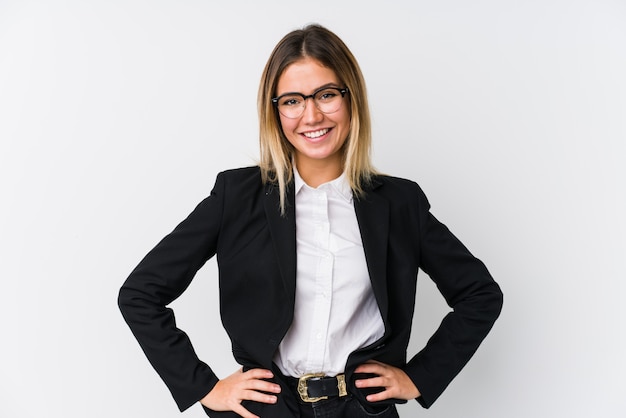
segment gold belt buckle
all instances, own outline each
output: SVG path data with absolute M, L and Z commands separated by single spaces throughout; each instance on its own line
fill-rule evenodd
M 304 402 L 313 403 L 322 400 L 328 399 L 328 396 L 314 397 L 309 397 L 307 384 L 308 380 L 316 378 L 322 378 L 326 375 L 323 373 L 312 373 L 301 376 L 298 381 L 298 385 L 297 389 L 299 394 L 301 398 Z M 338 387 L 339 397 L 347 396 L 347 390 L 345 380 L 345 375 L 341 374 L 336 376 L 338 383 Z
M 308 392 L 307 381 L 313 378 L 321 378 L 325 376 L 324 373 L 312 373 L 310 374 L 306 374 L 300 377 L 298 381 L 298 392 L 302 400 L 305 402 L 312 403 L 329 398 L 327 396 L 317 397 L 309 397 Z

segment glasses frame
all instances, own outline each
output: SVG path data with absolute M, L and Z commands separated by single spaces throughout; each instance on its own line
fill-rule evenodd
M 304 95 L 303 93 L 295 92 L 289 92 L 281 95 L 277 97 L 271 99 L 272 103 L 280 114 L 289 119 L 296 119 L 302 116 L 306 108 L 307 103 L 307 99 L 312 99 L 317 109 L 322 113 L 327 114 L 331 114 L 336 112 L 340 109 L 330 112 L 325 112 L 321 110 L 316 100 L 315 101 L 315 96 L 322 91 L 331 89 L 338 91 L 343 99 L 349 91 L 348 87 L 343 88 L 331 86 L 326 87 L 322 87 L 316 90 L 310 95 Z M 285 115 L 280 111 L 279 106 L 279 100 L 284 97 L 292 95 L 296 95 L 302 97 L 304 105 L 302 107 L 302 111 L 298 116 L 292 117 Z

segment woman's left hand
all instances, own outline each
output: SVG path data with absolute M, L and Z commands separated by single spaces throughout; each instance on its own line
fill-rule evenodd
M 414 399 L 420 396 L 420 392 L 412 381 L 404 371 L 396 367 L 373 360 L 359 366 L 355 369 L 355 373 L 366 373 L 378 375 L 377 376 L 365 379 L 360 379 L 355 382 L 357 388 L 384 387 L 384 391 L 369 395 L 365 398 L 370 402 L 375 402 L 393 398 L 407 400 Z

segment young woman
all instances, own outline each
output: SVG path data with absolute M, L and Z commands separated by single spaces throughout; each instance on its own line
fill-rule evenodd
M 417 183 L 376 173 L 370 161 L 370 120 L 364 80 L 354 56 L 337 36 L 321 26 L 313 25 L 288 33 L 273 50 L 263 73 L 258 97 L 261 157 L 259 166 L 221 172 L 210 195 L 142 260 L 120 289 L 119 304 L 125 318 L 153 366 L 165 382 L 182 411 L 199 400 L 210 417 L 398 417 L 394 404 L 413 399 L 428 408 L 469 360 L 498 317 L 502 304 L 502 293 L 483 264 L 471 254 L 455 236 L 429 212 L 429 203 Z M 198 359 L 186 334 L 176 327 L 172 311 L 166 307 L 185 290 L 199 268 L 216 253 L 219 267 L 221 316 L 241 369 L 220 380 L 208 365 Z M 433 279 L 452 310 L 420 352 L 407 360 L 406 355 L 413 315 L 418 267 Z

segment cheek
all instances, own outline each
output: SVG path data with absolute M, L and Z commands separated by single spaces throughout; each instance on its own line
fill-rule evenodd
M 289 135 L 291 134 L 297 125 L 294 121 L 293 119 L 289 119 L 284 117 L 281 115 L 279 119 L 280 125 L 282 129 L 284 134 L 288 136 Z
M 350 126 L 352 116 L 351 107 L 349 104 L 344 102 L 344 103 L 339 112 L 342 112 L 339 114 L 338 112 L 338 122 L 340 122 L 345 126 Z
M 346 134 L 346 136 L 349 131 L 351 126 L 351 115 L 349 110 L 345 110 L 338 121 L 337 121 L 339 125 L 341 125 Z

